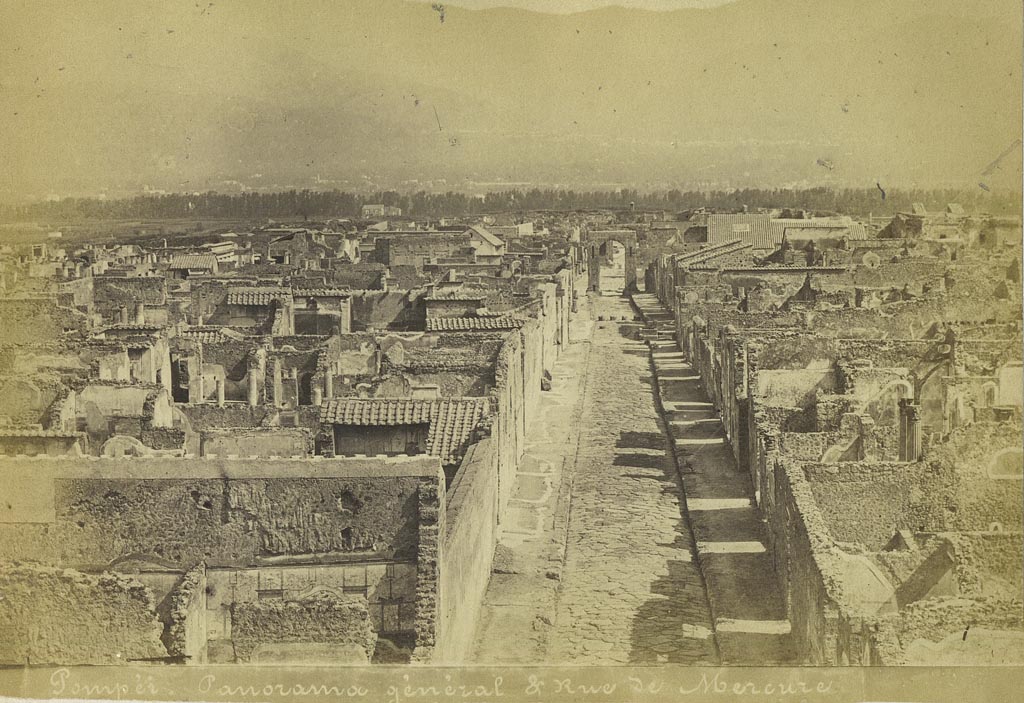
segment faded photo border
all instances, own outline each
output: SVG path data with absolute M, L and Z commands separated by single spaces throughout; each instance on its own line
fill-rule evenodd
M 1024 696 L 1024 667 L 827 667 L 575 666 L 472 666 L 452 667 L 423 665 L 350 667 L 248 666 L 149 666 L 129 664 L 124 666 L 0 667 L 0 700 L 231 701 L 360 701 L 388 703 L 413 703 L 439 701 L 530 703 L 649 702 L 748 700 L 859 703 L 871 701 L 914 702 L 1013 701 Z M 12 1 L 3 11 L 9 18 L 21 10 L 22 5 Z M 557 54 L 545 52 L 549 62 L 557 62 Z M 481 0 L 482 7 L 509 3 L 491 3 Z
M 987 667 L 859 667 L 827 668 L 799 667 L 754 668 L 750 667 L 432 667 L 428 666 L 333 668 L 264 666 L 114 667 L 97 666 L 0 670 L 0 693 L 22 699 L 185 701 L 363 701 L 375 703 L 413 703 L 417 701 L 501 701 L 509 703 L 594 703 L 658 703 L 747 700 L 846 703 L 886 702 L 957 703 L 964 701 L 1012 701 L 1024 690 L 1024 669 Z

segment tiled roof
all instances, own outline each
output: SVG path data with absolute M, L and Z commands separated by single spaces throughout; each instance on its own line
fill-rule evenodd
M 739 239 L 734 239 L 687 253 L 674 255 L 675 261 L 679 264 L 685 265 L 691 267 L 706 263 L 718 257 L 735 253 L 751 247 L 749 242 L 746 243 Z
M 197 327 L 199 326 L 180 331 L 179 336 L 186 339 L 204 342 L 217 342 L 223 340 L 224 337 L 220 328 L 209 326 Z
M 818 235 L 826 236 L 845 233 L 849 238 L 860 239 L 865 236 L 865 229 L 861 223 L 825 218 L 803 220 L 783 219 L 773 220 L 773 231 L 781 228 L 784 234 L 798 234 L 804 237 Z
M 49 430 L 35 427 L 13 426 L 0 426 L 0 437 L 29 437 L 52 438 L 78 438 L 83 436 L 82 433 L 68 432 L 57 430 Z
M 479 225 L 475 225 L 469 229 L 476 233 L 485 241 L 492 246 L 497 247 L 504 246 L 505 242 L 483 227 Z
M 217 259 L 216 255 L 210 254 L 194 254 L 190 255 L 182 255 L 174 256 L 171 260 L 169 269 L 210 269 L 212 270 L 217 268 Z
M 329 288 L 320 288 L 316 289 L 293 289 L 292 295 L 299 297 L 349 297 L 352 292 L 350 289 Z
M 809 233 L 831 234 L 838 230 L 845 230 L 852 238 L 861 238 L 865 235 L 863 225 L 851 221 L 833 218 L 813 218 L 807 219 L 773 218 L 768 214 L 715 214 L 708 217 L 708 243 L 714 245 L 737 239 L 751 245 L 755 249 L 771 249 L 780 245 L 787 230 L 800 231 L 805 236 Z
M 275 301 L 289 297 L 289 293 L 283 289 L 275 288 L 241 287 L 243 288 L 229 288 L 227 298 L 227 304 L 232 305 L 255 306 L 269 306 Z
M 755 249 L 770 249 L 781 242 L 781 232 L 778 233 L 778 241 L 775 241 L 775 234 L 772 230 L 772 217 L 768 214 L 713 214 L 708 217 L 708 244 L 720 244 L 730 240 L 738 239 L 742 241 L 751 243 Z
M 401 399 L 362 399 L 341 398 L 331 400 L 321 406 L 320 419 L 321 423 L 364 426 L 388 426 L 429 423 L 427 442 L 427 453 L 440 458 L 443 463 L 450 464 L 459 461 L 467 446 L 474 430 L 486 414 L 487 400 L 483 398 Z
M 433 318 L 427 320 L 427 331 L 452 331 L 475 330 L 500 330 L 515 329 L 523 326 L 523 321 L 512 317 L 453 317 L 451 318 Z
M 486 294 L 482 292 L 474 292 L 457 290 L 457 291 L 446 292 L 436 291 L 430 294 L 425 300 L 430 301 L 461 301 L 468 302 L 485 300 Z
M 103 331 L 115 331 L 136 332 L 142 334 L 149 334 L 159 332 L 162 328 L 156 325 L 152 325 L 129 323 L 118 323 L 105 326 Z

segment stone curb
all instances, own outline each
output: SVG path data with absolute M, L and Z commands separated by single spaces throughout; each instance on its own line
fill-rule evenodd
M 691 541 L 694 559 L 702 578 L 704 592 L 707 599 L 711 616 L 711 632 L 717 658 L 721 661 L 721 649 L 715 624 L 719 621 L 716 604 L 709 585 L 705 555 L 699 548 L 699 543 L 693 528 L 693 520 L 690 512 L 687 494 L 687 483 L 679 461 L 678 450 L 675 443 L 676 437 L 668 420 L 661 392 L 661 377 L 653 354 L 655 350 L 652 342 L 665 341 L 646 339 L 656 408 L 664 428 L 664 432 L 670 443 L 672 460 L 681 485 L 681 506 L 685 514 Z M 640 310 L 639 305 L 633 300 L 632 303 Z

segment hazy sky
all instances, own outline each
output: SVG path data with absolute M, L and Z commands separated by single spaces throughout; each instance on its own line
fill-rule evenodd
M 690 8 L 708 8 L 728 3 L 733 0 L 524 0 L 450 0 L 443 5 L 476 10 L 498 8 L 516 8 L 549 13 L 566 14 L 613 6 L 660 11 Z M 434 4 L 437 0 L 415 0 Z
M 289 2 L 113 0 L 6 0 L 0 42 L 0 198 L 162 189 L 185 190 L 297 187 L 381 188 L 452 187 L 478 191 L 513 183 L 555 184 L 577 188 L 622 185 L 641 187 L 952 184 L 975 189 L 986 167 L 1021 135 L 1021 8 L 1017 0 L 740 0 L 711 8 L 653 12 L 611 6 L 578 14 L 545 14 L 498 8 L 474 10 L 446 2 L 444 21 L 429 3 L 388 0 L 293 0 Z M 1019 149 L 983 177 L 991 187 L 1016 184 L 1020 173 Z M 458 4 L 539 6 L 541 0 L 458 0 Z M 638 0 L 630 4 L 667 5 L 669 0 Z

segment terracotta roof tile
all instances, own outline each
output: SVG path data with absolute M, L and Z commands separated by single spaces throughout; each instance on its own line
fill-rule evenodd
M 213 270 L 217 268 L 217 259 L 216 255 L 208 254 L 194 254 L 190 255 L 181 255 L 175 256 L 171 259 L 169 269 L 209 269 Z
M 292 295 L 298 297 L 350 297 L 352 292 L 350 289 L 330 288 L 320 288 L 316 289 L 293 289 Z
M 181 331 L 179 336 L 185 339 L 193 340 L 203 342 L 218 342 L 223 340 L 224 336 L 218 327 L 205 326 L 203 327 L 195 327 Z
M 328 401 L 320 408 L 320 419 L 321 423 L 363 426 L 389 426 L 413 424 L 429 424 L 427 443 L 427 454 L 438 457 L 446 464 L 458 463 L 471 439 L 473 431 L 487 413 L 487 399 L 481 398 L 412 399 L 402 398 L 364 399 L 340 398 Z
M 155 325 L 151 325 L 131 323 L 117 323 L 104 326 L 104 331 L 116 331 L 137 332 L 141 334 L 147 334 L 161 331 L 162 327 Z
M 427 331 L 454 331 L 477 330 L 501 330 L 516 329 L 523 326 L 523 321 L 512 317 L 453 317 L 451 318 L 432 318 L 427 320 Z
M 270 306 L 274 301 L 284 299 L 291 296 L 288 292 L 279 288 L 260 288 L 256 287 L 246 288 L 229 288 L 227 298 L 227 304 L 232 305 L 257 306 Z

